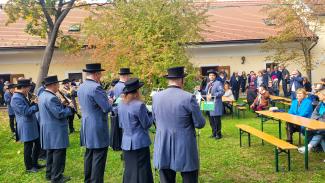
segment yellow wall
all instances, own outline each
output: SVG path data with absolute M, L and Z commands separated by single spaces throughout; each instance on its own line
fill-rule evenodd
M 233 45 L 217 45 L 196 47 L 186 48 L 190 57 L 191 62 L 198 67 L 209 66 L 230 66 L 230 72 L 239 71 L 244 71 L 248 72 L 252 70 L 257 71 L 265 68 L 268 61 L 264 61 L 267 54 L 260 51 L 260 44 L 235 44 Z M 38 75 L 39 65 L 43 54 L 43 50 L 32 50 L 26 51 L 20 50 L 16 51 L 10 50 L 12 51 L 0 51 L 0 74 L 23 74 L 27 77 L 32 77 L 35 81 Z M 59 79 L 63 79 L 68 77 L 68 73 L 81 72 L 86 63 L 90 63 L 91 59 L 83 55 L 79 56 L 70 56 L 60 51 L 56 51 L 50 68 L 49 75 L 58 75 Z M 323 77 L 325 77 L 325 62 L 321 61 L 317 66 L 313 72 L 313 82 L 318 82 Z M 320 42 L 315 49 L 314 55 L 318 57 L 322 57 L 321 49 L 325 48 L 325 36 L 320 38 Z M 305 75 L 300 65 L 292 64 L 288 66 L 288 70 L 290 71 L 297 68 Z M 247 57 L 245 63 L 241 64 L 241 57 L 243 56 Z
M 0 74 L 24 74 L 25 77 L 28 78 L 30 77 L 36 80 L 38 75 L 40 64 L 41 59 L 42 61 L 43 50 L 31 50 L 27 51 L 12 51 L 0 52 Z M 49 75 L 58 75 L 59 79 L 64 79 L 68 77 L 68 73 L 80 73 L 85 66 L 86 62 L 90 62 L 89 58 L 82 56 L 70 56 L 60 51 L 56 51 L 53 58 L 52 63 L 49 70 Z

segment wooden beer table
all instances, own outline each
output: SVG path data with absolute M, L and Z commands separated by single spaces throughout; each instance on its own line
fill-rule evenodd
M 304 157 L 305 167 L 306 171 L 308 168 L 308 148 L 307 131 L 310 130 L 325 130 L 325 123 L 317 120 L 307 118 L 294 115 L 283 112 L 260 111 L 259 111 L 256 111 L 256 113 L 261 115 L 261 131 L 263 131 L 263 124 L 270 119 L 273 119 L 278 121 L 279 125 L 279 137 L 281 140 L 281 122 L 283 121 L 287 123 L 295 124 L 296 125 L 305 127 L 304 138 L 305 152 L 306 152 Z
M 283 97 L 272 95 L 270 95 L 270 99 L 276 101 L 280 101 L 291 102 L 291 99 L 289 98 Z

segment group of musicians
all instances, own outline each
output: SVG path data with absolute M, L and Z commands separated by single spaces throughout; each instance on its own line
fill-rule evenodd
M 60 90 L 60 82 L 56 76 L 49 76 L 44 79 L 43 85 L 37 92 L 38 98 L 33 101 L 29 100 L 28 96 L 31 86 L 31 81 L 27 79 L 21 79 L 14 85 L 9 86 L 16 89 L 11 91 L 12 95 L 9 107 L 9 116 L 15 115 L 17 126 L 17 133 L 19 140 L 24 143 L 24 159 L 27 172 L 36 172 L 45 166 L 38 164 L 38 155 L 41 149 L 46 150 L 47 156 L 46 165 L 46 179 L 52 182 L 63 182 L 70 181 L 69 177 L 63 176 L 66 158 L 66 150 L 69 145 L 69 127 L 70 133 L 74 131 L 72 123 L 73 117 L 77 112 L 76 102 L 71 99 L 78 97 L 81 114 L 80 142 L 86 149 L 84 156 L 84 183 L 103 183 L 108 148 L 110 144 L 108 117 L 110 112 L 115 112 L 118 118 L 118 123 L 123 132 L 121 144 L 125 166 L 123 183 L 152 183 L 153 179 L 150 158 L 150 144 L 149 129 L 155 121 L 156 130 L 153 159 L 155 168 L 159 170 L 161 183 L 176 183 L 176 172 L 180 172 L 184 183 L 198 183 L 199 157 L 198 153 L 195 128 L 204 128 L 205 120 L 201 112 L 197 101 L 194 95 L 183 90 L 185 73 L 183 67 L 177 67 L 169 68 L 165 77 L 168 81 L 168 88 L 153 95 L 152 100 L 152 111 L 148 110 L 141 97 L 140 88 L 145 84 L 137 78 L 130 78 L 131 72 L 129 68 L 121 68 L 119 81 L 114 81 L 114 85 L 108 94 L 100 84 L 103 69 L 99 63 L 87 64 L 85 69 L 86 79 L 79 87 L 77 91 L 71 88 L 68 80 L 63 80 L 63 89 Z M 216 79 L 217 72 L 209 71 L 210 82 L 206 89 L 207 98 L 216 97 L 215 101 L 219 102 L 223 93 L 223 89 Z M 213 125 L 213 137 L 221 138 L 221 111 L 213 111 L 210 115 L 210 121 Z M 115 106 L 116 102 L 118 98 L 122 100 Z

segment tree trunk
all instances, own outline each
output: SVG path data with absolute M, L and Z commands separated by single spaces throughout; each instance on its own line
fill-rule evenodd
M 308 78 L 308 79 L 310 82 L 311 84 L 312 82 L 312 70 L 310 69 L 306 69 L 306 74 Z
M 40 64 L 38 77 L 37 79 L 35 93 L 39 87 L 40 87 L 42 82 L 47 75 L 49 70 L 53 55 L 55 47 L 55 43 L 57 38 L 58 30 L 53 30 L 53 31 L 50 38 L 48 40 L 48 45 L 47 45 L 42 59 L 42 63 Z
M 305 71 L 306 71 L 306 75 L 309 81 L 312 83 L 312 62 L 311 58 L 312 60 L 311 52 L 312 51 L 308 50 L 306 55 L 305 58 L 305 62 L 306 66 Z

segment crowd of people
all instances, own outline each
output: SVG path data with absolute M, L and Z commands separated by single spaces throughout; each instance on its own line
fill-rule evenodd
M 73 123 L 75 115 L 81 118 L 80 141 L 85 148 L 84 161 L 84 182 L 104 182 L 104 173 L 109 145 L 114 150 L 122 150 L 122 157 L 125 166 L 123 178 L 123 183 L 148 183 L 153 182 L 153 178 L 150 160 L 150 145 L 149 128 L 154 126 L 156 130 L 153 155 L 154 167 L 159 170 L 160 182 L 165 183 L 171 183 L 176 182 L 176 172 L 180 172 L 184 183 L 198 183 L 199 157 L 196 138 L 196 130 L 205 127 L 205 120 L 196 97 L 191 93 L 184 91 L 185 77 L 184 67 L 177 67 L 169 68 L 165 77 L 168 81 L 168 88 L 155 93 L 152 97 L 152 110 L 148 109 L 142 99 L 140 88 L 145 84 L 137 78 L 131 78 L 132 73 L 129 68 L 120 68 L 119 79 L 114 79 L 106 89 L 102 86 L 101 81 L 103 68 L 97 63 L 93 64 L 87 64 L 83 71 L 86 75 L 85 81 L 79 85 L 67 79 L 60 81 L 57 76 L 49 76 L 44 78 L 43 85 L 35 91 L 36 96 L 32 94 L 33 84 L 31 79 L 19 78 L 16 84 L 7 83 L 4 98 L 7 104 L 11 131 L 16 135 L 16 140 L 24 143 L 24 160 L 26 172 L 35 173 L 46 167 L 45 179 L 54 182 L 67 182 L 71 178 L 64 175 L 67 149 L 69 145 L 69 133 L 75 133 Z M 227 102 L 223 102 L 223 97 L 236 101 L 241 93 L 245 93 L 249 106 L 254 110 L 264 110 L 268 108 L 270 95 L 279 95 L 280 84 L 281 82 L 284 95 L 293 98 L 289 113 L 295 115 L 325 121 L 325 97 L 324 80 L 320 87 L 312 87 L 301 75 L 296 69 L 290 73 L 282 65 L 279 69 L 260 71 L 256 74 L 252 71 L 248 74 L 234 72 L 229 81 L 224 70 L 218 72 L 213 69 L 207 71 L 208 76 L 203 81 L 199 88 L 199 92 L 203 99 L 214 103 L 214 109 L 207 112 L 212 132 L 211 138 L 218 140 L 222 138 L 222 125 L 221 120 L 226 108 L 232 112 L 232 106 Z M 321 145 L 325 151 L 324 131 L 312 131 L 308 133 L 309 142 L 308 150 Z M 303 132 L 304 128 L 287 124 L 287 140 L 292 144 L 292 133 L 297 132 Z M 46 165 L 42 165 L 38 162 L 41 153 L 45 154 L 46 160 Z M 313 110 L 313 101 L 315 97 L 319 101 Z M 108 121 L 111 116 L 111 128 L 109 132 Z M 299 147 L 299 152 L 304 153 L 304 149 Z M 306 97 L 310 94 L 314 97 Z
M 280 88 L 282 88 L 284 97 L 290 97 L 292 101 L 288 113 L 291 114 L 308 118 L 324 121 L 324 110 L 325 78 L 321 79 L 320 83 L 313 85 L 308 81 L 307 77 L 303 77 L 298 70 L 294 70 L 290 73 L 282 64 L 279 69 L 275 66 L 273 70 L 270 69 L 258 71 L 257 76 L 253 70 L 247 76 L 244 71 L 243 73 L 234 72 L 229 81 L 227 78 L 227 74 L 223 69 L 219 72 L 212 69 L 207 71 L 208 77 L 204 78 L 199 88 L 202 95 L 206 96 L 206 100 L 213 100 L 215 103 L 215 110 L 207 112 L 212 130 L 212 137 L 216 139 L 222 138 L 221 131 L 221 117 L 228 109 L 232 114 L 233 110 L 232 102 L 226 101 L 222 102 L 222 97 L 226 97 L 232 101 L 237 101 L 239 97 L 240 92 L 245 93 L 248 105 L 254 111 L 268 110 L 270 107 L 275 105 L 270 96 L 272 95 L 279 96 Z M 325 151 L 324 131 L 308 131 L 308 141 L 310 142 L 308 149 L 319 146 L 320 151 Z M 292 137 L 293 133 L 297 132 L 304 134 L 304 128 L 299 126 L 287 123 L 287 140 L 289 143 L 293 143 Z M 299 148 L 299 152 L 304 153 L 304 147 Z
M 36 90 L 37 96 L 31 94 L 32 83 L 30 79 L 19 78 L 16 84 L 7 83 L 6 100 L 8 107 L 8 113 L 10 117 L 10 124 L 14 124 L 12 119 L 16 118 L 16 125 L 10 125 L 13 133 L 16 133 L 17 141 L 24 143 L 24 162 L 27 173 L 37 173 L 41 168 L 46 168 L 45 179 L 52 182 L 68 182 L 71 178 L 64 175 L 67 149 L 69 145 L 69 133 L 75 132 L 73 125 L 74 115 L 79 115 L 81 119 L 80 139 L 81 145 L 86 148 L 84 158 L 84 182 L 93 182 L 100 183 L 104 182 L 104 172 L 106 163 L 108 147 L 113 145 L 110 139 L 117 137 L 109 133 L 108 122 L 109 114 L 118 118 L 118 125 L 122 130 L 122 136 L 119 148 L 123 151 L 124 168 L 123 182 L 149 183 L 153 182 L 153 178 L 150 160 L 150 145 L 149 128 L 154 124 L 156 128 L 156 136 L 154 144 L 154 167 L 159 170 L 160 182 L 171 183 L 176 182 L 176 172 L 181 172 L 184 182 L 198 182 L 198 176 L 199 162 L 195 128 L 203 128 L 206 123 L 194 95 L 183 90 L 185 73 L 183 67 L 176 67 L 168 69 L 165 77 L 168 81 L 168 88 L 154 95 L 152 111 L 149 111 L 143 101 L 139 90 L 145 84 L 137 78 L 130 78 L 131 72 L 129 68 L 121 68 L 119 73 L 120 78 L 111 82 L 111 87 L 106 90 L 101 86 L 102 69 L 100 64 L 87 64 L 85 69 L 86 79 L 80 86 L 75 86 L 67 79 L 60 81 L 57 76 L 49 76 L 44 78 L 43 85 Z M 39 164 L 39 155 L 41 151 L 46 151 L 46 165 Z M 78 99 L 80 114 L 76 105 L 76 98 Z

